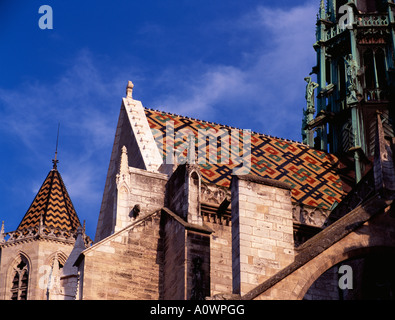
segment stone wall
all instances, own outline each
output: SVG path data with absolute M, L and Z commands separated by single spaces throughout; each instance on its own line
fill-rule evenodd
M 162 287 L 160 276 L 163 256 L 163 248 L 160 237 L 160 212 L 157 212 L 114 234 L 83 252 L 83 259 L 78 262 L 83 268 L 81 276 L 82 286 L 82 298 L 88 300 L 95 299 L 103 299 L 107 300 L 120 299 L 161 299 Z
M 210 235 L 187 230 L 187 259 L 186 263 L 187 267 L 187 300 L 202 300 L 211 295 L 210 280 Z
M 139 205 L 140 209 L 140 215 L 143 216 L 164 207 L 165 191 L 165 186 L 167 181 L 167 177 L 165 174 L 149 172 L 147 171 L 129 167 L 130 179 L 130 191 L 128 196 L 129 208 L 129 214 L 135 205 Z
M 47 300 L 47 289 L 48 277 L 53 264 L 53 260 L 56 252 L 59 260 L 63 265 L 73 247 L 72 243 L 68 244 L 48 239 L 42 239 L 33 241 L 22 241 L 11 244 L 3 244 L 1 250 L 0 273 L 0 300 L 7 300 L 11 299 L 11 291 L 12 280 L 15 274 L 13 268 L 17 262 L 19 256 L 25 257 L 29 267 L 28 293 L 27 300 Z
M 99 241 L 110 235 L 115 230 L 114 225 L 114 217 L 117 213 L 113 211 L 118 197 L 116 182 L 116 177 L 119 172 L 121 155 L 121 149 L 124 145 L 126 149 L 132 151 L 128 157 L 128 167 L 138 168 L 152 172 L 158 172 L 157 170 L 162 163 L 162 159 L 148 124 L 143 107 L 141 102 L 133 99 L 131 94 L 133 86 L 128 84 L 127 91 L 129 91 L 127 97 L 123 99 L 114 140 L 112 152 L 104 190 L 103 198 L 97 228 L 95 242 Z
M 187 165 L 179 165 L 170 178 L 167 184 L 166 197 L 165 205 L 172 211 L 178 215 L 184 220 L 187 221 L 188 213 L 188 184 Z
M 142 169 L 131 167 L 129 165 L 129 160 L 130 156 L 125 146 L 123 146 L 120 158 L 119 171 L 115 178 L 115 182 L 116 188 L 114 197 L 113 208 L 105 214 L 101 214 L 99 219 L 96 238 L 96 243 L 106 235 L 107 236 L 124 228 L 134 221 L 138 215 L 141 217 L 159 209 L 164 206 L 166 185 L 167 181 L 167 175 L 160 173 L 147 171 Z M 106 225 L 101 225 L 105 222 Z
M 243 294 L 254 288 L 260 283 L 267 279 L 292 262 L 294 257 L 293 226 L 291 196 L 289 186 L 272 180 L 246 175 L 246 176 L 233 176 L 231 188 L 232 224 L 233 293 Z
M 211 236 L 210 243 L 210 255 L 211 295 L 222 293 L 232 293 L 232 239 L 231 226 L 229 225 L 210 222 L 206 222 L 204 223 L 214 231 Z
M 163 298 L 169 300 L 201 299 L 210 295 L 210 235 L 213 231 L 205 226 L 190 224 L 168 209 L 162 209 L 162 230 L 161 234 L 163 238 L 163 277 L 164 291 Z
M 343 262 L 348 265 L 352 259 L 358 259 L 362 256 L 366 257 L 381 250 L 385 250 L 387 256 L 392 256 L 395 249 L 395 228 L 394 221 L 388 212 L 381 212 L 388 203 L 379 196 L 375 196 L 340 219 L 306 242 L 298 252 L 293 263 L 282 270 L 274 277 L 268 280 L 246 294 L 243 298 L 264 300 L 271 299 L 281 300 L 286 299 L 303 299 L 311 286 L 329 269 Z M 354 270 L 356 265 L 351 264 Z
M 177 221 L 169 217 L 163 217 L 164 221 L 164 243 L 163 250 L 165 259 L 164 262 L 164 274 L 163 278 L 164 294 L 163 298 L 167 300 L 183 300 L 186 298 L 185 285 L 185 261 L 186 257 L 185 246 L 186 242 L 185 235 L 185 227 Z
M 132 153 L 129 164 L 135 167 L 144 169 L 145 168 L 143 159 L 139 150 L 136 138 L 134 137 L 130 122 L 128 120 L 127 112 L 123 103 L 122 105 L 119 116 L 111 157 L 107 174 L 101 207 L 95 237 L 95 243 L 110 235 L 114 230 L 114 208 L 116 204 L 117 191 L 116 180 L 116 175 L 119 173 L 121 156 L 121 149 L 123 145 L 129 150 L 135 150 Z
M 178 166 L 170 178 L 167 184 L 166 197 L 165 203 L 167 207 L 186 221 L 193 224 L 202 225 L 203 221 L 200 208 L 201 186 L 201 179 L 199 166 L 194 164 L 183 164 Z

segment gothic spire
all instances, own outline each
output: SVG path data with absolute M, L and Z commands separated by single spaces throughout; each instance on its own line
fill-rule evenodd
M 67 231 L 74 232 L 81 225 L 78 217 L 65 186 L 60 174 L 58 170 L 52 169 L 47 176 L 28 210 L 16 230 L 22 230 L 37 227 L 41 229 L 48 228 L 55 228 Z
M 2 221 L 0 232 L 0 243 L 4 242 L 5 237 L 4 228 L 4 221 Z
M 57 138 L 56 142 L 55 155 L 54 159 L 52 160 L 53 164 L 53 169 L 57 170 L 57 164 L 59 161 L 57 159 L 57 153 L 58 145 L 59 137 L 59 133 L 60 123 L 58 123 Z

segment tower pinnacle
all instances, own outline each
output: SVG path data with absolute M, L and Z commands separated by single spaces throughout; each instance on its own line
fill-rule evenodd
M 132 82 L 133 81 L 128 81 L 127 87 L 126 89 L 126 93 L 127 97 L 132 99 L 132 96 L 134 85 Z
M 57 169 L 57 164 L 59 161 L 57 159 L 57 151 L 58 147 L 59 133 L 60 123 L 58 123 L 57 138 L 56 142 L 55 155 L 54 159 L 52 160 L 53 164 L 53 169 Z

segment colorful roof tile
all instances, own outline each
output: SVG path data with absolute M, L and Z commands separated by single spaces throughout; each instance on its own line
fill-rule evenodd
M 19 225 L 17 229 L 21 231 L 29 228 L 38 227 L 40 224 L 40 220 L 42 216 L 42 226 L 45 227 L 58 229 L 64 231 L 74 232 L 81 224 L 59 172 L 54 165 L 54 167 L 47 176 L 28 210 Z
M 304 204 L 325 209 L 329 209 L 335 201 L 339 203 L 345 195 L 342 186 L 342 182 L 337 172 L 338 164 L 338 159 L 333 155 L 313 149 L 306 145 L 298 142 L 282 139 L 254 132 L 251 132 L 251 174 L 288 183 L 293 188 L 292 193 L 293 201 Z M 148 122 L 158 147 L 165 160 L 164 146 L 166 139 L 166 124 L 171 120 L 174 128 L 174 144 L 176 149 L 183 141 L 182 135 L 176 135 L 181 129 L 191 130 L 197 139 L 199 130 L 212 129 L 226 133 L 232 138 L 231 131 L 236 129 L 240 134 L 239 147 L 242 143 L 243 130 L 222 125 L 189 118 L 173 114 L 149 109 L 145 109 Z M 204 181 L 222 186 L 229 187 L 233 168 L 240 164 L 230 160 L 228 164 L 222 164 L 220 156 L 220 145 L 218 141 L 216 154 L 211 153 L 206 164 L 200 164 L 202 176 Z M 209 150 L 207 142 L 196 139 L 196 152 L 205 147 Z M 240 157 L 244 151 L 240 149 Z M 211 160 L 217 156 L 217 161 Z

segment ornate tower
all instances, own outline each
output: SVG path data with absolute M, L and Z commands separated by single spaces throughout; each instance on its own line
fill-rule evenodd
M 316 42 L 313 46 L 317 54 L 317 64 L 309 75 L 316 74 L 317 78 L 316 83 L 307 79 L 306 94 L 307 105 L 302 124 L 303 141 L 313 147 L 336 154 L 349 170 L 345 174 L 354 178 L 354 182 L 358 182 L 371 165 L 374 149 L 374 135 L 376 123 L 376 112 L 380 112 L 385 134 L 393 138 L 395 68 L 394 63 L 395 37 L 394 2 L 389 0 L 327 0 L 326 6 L 322 0 L 317 18 Z
M 48 174 L 32 203 L 15 231 L 4 233 L 4 221 L 0 233 L 0 300 L 33 300 L 56 299 L 62 294 L 59 282 L 60 272 L 75 244 L 78 229 L 81 229 L 81 224 L 57 167 L 57 161 L 55 156 L 53 168 Z M 83 235 L 86 245 L 91 241 L 87 236 Z

